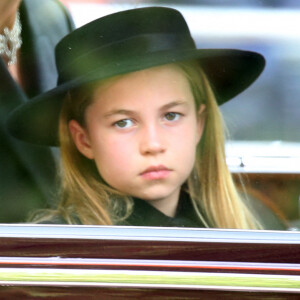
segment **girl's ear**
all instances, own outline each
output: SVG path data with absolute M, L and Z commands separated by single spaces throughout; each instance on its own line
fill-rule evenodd
M 206 111 L 206 105 L 202 104 L 201 104 L 197 112 L 197 137 L 198 141 L 196 142 L 199 142 L 201 138 L 205 124 L 206 118 L 205 109 Z
M 94 159 L 93 151 L 91 146 L 89 137 L 87 132 L 77 121 L 73 120 L 72 119 L 69 123 L 69 129 L 72 136 L 73 141 L 75 144 L 79 152 L 81 153 L 86 157 L 90 159 Z

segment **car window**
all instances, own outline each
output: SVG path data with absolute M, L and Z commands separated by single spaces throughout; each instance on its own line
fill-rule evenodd
M 300 75 L 300 30 L 298 25 L 300 14 L 300 4 L 293 1 L 223 1 L 113 1 L 99 3 L 95 1 L 79 1 L 65 0 L 75 20 L 76 26 L 80 26 L 97 17 L 121 10 L 150 5 L 170 6 L 180 10 L 186 18 L 198 47 L 209 48 L 235 48 L 256 51 L 263 54 L 266 59 L 266 66 L 264 72 L 251 87 L 221 107 L 228 133 L 226 146 L 227 162 L 234 176 L 243 175 L 250 197 L 256 198 L 283 219 L 287 220 L 290 228 L 297 228 L 299 215 L 300 141 L 299 120 L 300 108 L 299 97 L 300 87 L 299 83 Z
M 166 6 L 178 9 L 184 16 L 190 28 L 198 48 L 230 48 L 256 51 L 262 54 L 266 60 L 266 66 L 261 76 L 248 89 L 220 107 L 223 114 L 227 130 L 226 155 L 226 160 L 234 179 L 243 178 L 244 186 L 240 186 L 241 193 L 246 190 L 247 197 L 263 219 L 266 213 L 274 229 L 280 229 L 283 223 L 290 229 L 300 230 L 300 133 L 299 126 L 300 104 L 299 98 L 300 90 L 300 31 L 299 27 L 300 11 L 300 4 L 294 1 L 245 0 L 236 2 L 232 0 L 210 0 L 132 1 L 62 0 L 70 12 L 74 20 L 75 27 L 79 27 L 99 17 L 115 12 L 132 8 L 148 6 Z M 9 204 L 8 210 L 14 211 L 14 204 Z

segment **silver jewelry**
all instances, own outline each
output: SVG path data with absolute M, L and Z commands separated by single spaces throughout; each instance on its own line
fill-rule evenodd
M 15 21 L 12 30 L 9 30 L 6 26 L 4 29 L 3 34 L 0 34 L 0 55 L 5 55 L 8 59 L 8 65 L 15 64 L 17 61 L 17 51 L 21 46 L 22 45 L 21 32 L 22 29 L 20 21 L 19 10 L 16 15 Z

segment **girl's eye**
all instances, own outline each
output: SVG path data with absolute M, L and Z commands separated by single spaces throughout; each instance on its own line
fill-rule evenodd
M 125 119 L 118 121 L 113 124 L 115 126 L 119 128 L 128 128 L 132 126 L 133 126 L 133 121 L 129 119 Z
M 165 114 L 165 119 L 168 121 L 177 121 L 180 117 L 181 115 L 178 113 L 173 112 L 169 112 Z

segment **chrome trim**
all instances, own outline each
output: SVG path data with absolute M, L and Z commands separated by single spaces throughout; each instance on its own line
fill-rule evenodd
M 133 259 L 125 259 L 81 258 L 72 258 L 50 257 L 0 257 L 0 267 L 7 265 L 14 265 L 16 264 L 26 266 L 33 264 L 34 265 L 38 265 L 71 266 L 112 266 L 127 267 L 125 266 L 146 267 L 168 267 L 196 268 L 208 268 L 222 270 L 222 269 L 243 270 L 251 270 L 255 271 L 259 270 L 272 271 L 276 270 L 287 271 L 300 271 L 300 264 L 296 263 L 268 263 L 223 261 L 179 260 Z
M 32 238 L 55 239 L 86 239 L 103 240 L 150 241 L 172 241 L 230 243 L 236 243 L 285 244 L 300 244 L 300 231 L 267 231 L 223 229 L 215 229 L 181 228 L 147 227 L 105 226 L 71 225 L 44 225 L 22 224 L 0 224 L 0 238 Z

